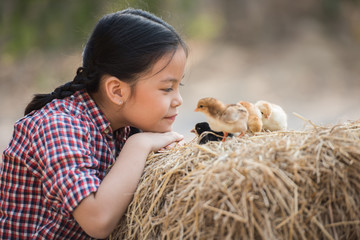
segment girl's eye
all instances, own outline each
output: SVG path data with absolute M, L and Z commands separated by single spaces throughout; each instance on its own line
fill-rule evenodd
M 170 92 L 174 89 L 172 88 L 166 88 L 162 90 L 166 92 Z
M 162 91 L 166 92 L 170 92 L 174 90 L 174 86 L 171 86 L 173 87 L 161 89 Z M 180 82 L 179 85 L 180 86 L 184 86 L 184 84 Z M 177 88 L 176 85 L 175 88 Z

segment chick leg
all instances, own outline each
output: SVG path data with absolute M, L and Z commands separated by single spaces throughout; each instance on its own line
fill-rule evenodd
M 245 132 L 240 132 L 242 133 L 238 136 L 239 138 L 244 136 L 245 134 Z
M 223 132 L 224 134 L 222 141 L 223 142 L 225 142 L 226 138 L 228 135 L 228 133 L 227 132 Z

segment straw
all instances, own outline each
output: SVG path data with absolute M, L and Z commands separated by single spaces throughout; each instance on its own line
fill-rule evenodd
M 254 135 L 248 134 L 241 138 L 236 137 L 227 139 L 226 142 L 209 142 L 200 146 L 196 139 L 182 146 L 177 146 L 173 149 L 149 155 L 141 180 L 125 215 L 109 239 L 360 239 L 360 121 L 349 121 L 345 123 L 329 126 L 317 126 L 312 121 L 306 121 L 311 125 L 303 131 L 261 132 Z

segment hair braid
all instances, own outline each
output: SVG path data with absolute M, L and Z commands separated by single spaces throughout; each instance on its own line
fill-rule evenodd
M 83 89 L 85 89 L 88 81 L 88 78 L 86 72 L 83 67 L 78 67 L 76 75 L 73 81 L 68 82 L 58 87 L 52 92 L 48 94 L 36 94 L 32 100 L 27 106 L 25 110 L 25 116 L 29 113 L 34 110 L 37 110 L 43 107 L 54 99 L 62 99 L 72 95 L 73 94 L 77 91 Z

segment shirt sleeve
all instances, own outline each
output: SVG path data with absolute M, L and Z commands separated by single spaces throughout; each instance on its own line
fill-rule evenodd
M 71 213 L 81 201 L 91 193 L 97 191 L 101 181 L 99 178 L 99 160 L 94 157 L 91 136 L 86 123 L 74 117 L 66 115 L 54 115 L 45 119 L 38 129 L 38 137 L 34 142 L 35 159 L 43 163 L 41 178 L 43 192 L 45 204 L 51 209 L 57 212 L 60 210 L 64 216 L 70 217 Z

